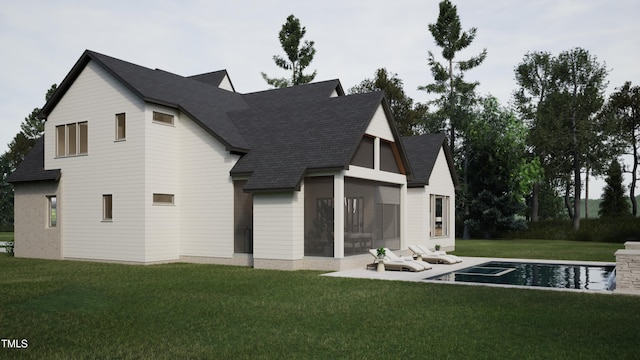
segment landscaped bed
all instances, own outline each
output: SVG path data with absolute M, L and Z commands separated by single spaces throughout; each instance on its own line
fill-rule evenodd
M 178 264 L 142 266 L 66 261 L 51 261 L 13 258 L 0 253 L 0 339 L 27 340 L 27 348 L 0 348 L 0 357 L 49 359 L 96 358 L 399 358 L 516 358 L 520 359 L 561 358 L 635 358 L 637 337 L 640 332 L 640 303 L 638 297 L 628 296 L 543 291 L 322 277 L 311 271 L 284 272 L 212 265 Z M 499 247 L 510 247 L 509 242 L 500 242 Z M 464 242 L 457 253 L 464 254 Z

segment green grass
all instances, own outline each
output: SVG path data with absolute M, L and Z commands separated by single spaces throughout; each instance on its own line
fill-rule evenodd
M 9 241 L 13 241 L 14 239 L 14 233 L 12 232 L 0 232 L 0 242 Z
M 0 349 L 0 358 L 65 359 L 93 358 L 220 359 L 432 358 L 437 359 L 568 359 L 637 358 L 637 336 L 640 332 L 640 302 L 638 297 L 581 293 L 322 277 L 315 271 L 282 272 L 213 265 L 175 264 L 144 266 L 12 258 L 0 256 L 0 339 L 28 339 L 27 349 Z M 514 244 L 501 241 L 483 245 L 478 241 L 459 242 L 457 254 L 489 255 Z
M 614 254 L 616 250 L 624 248 L 624 244 L 591 242 L 583 242 L 559 240 L 456 240 L 456 250 L 454 254 L 462 256 L 538 259 L 567 260 L 602 261 L 615 262 L 615 258 Z

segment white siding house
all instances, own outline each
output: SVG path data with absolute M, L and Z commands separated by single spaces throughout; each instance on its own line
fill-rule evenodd
M 228 264 L 290 270 L 303 269 L 338 270 L 370 262 L 369 249 L 382 246 L 404 251 L 411 243 L 438 244 L 454 250 L 454 207 L 457 179 L 442 135 L 400 138 L 382 92 L 346 96 L 337 80 L 247 94 L 237 94 L 225 70 L 185 77 L 158 70 L 153 70 L 86 50 L 40 113 L 45 120 L 45 135 L 8 180 L 16 187 L 16 256 L 91 260 L 146 264 L 179 261 Z

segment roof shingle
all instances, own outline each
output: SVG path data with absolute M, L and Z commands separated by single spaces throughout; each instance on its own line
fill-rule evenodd
M 60 177 L 61 173 L 60 169 L 48 170 L 44 170 L 44 135 L 37 140 L 33 147 L 16 169 L 8 178 L 7 182 L 14 183 L 36 181 L 53 180 L 57 181 Z

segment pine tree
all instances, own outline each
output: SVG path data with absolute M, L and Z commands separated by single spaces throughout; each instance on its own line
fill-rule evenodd
M 630 216 L 629 205 L 625 197 L 625 191 L 623 185 L 623 181 L 622 170 L 620 164 L 617 160 L 613 160 L 609 169 L 603 194 L 599 209 L 599 216 L 602 218 L 621 217 Z
M 317 70 L 310 74 L 303 74 L 303 70 L 310 65 L 316 52 L 313 41 L 304 41 L 303 45 L 300 44 L 306 32 L 306 28 L 301 26 L 299 20 L 294 15 L 290 15 L 279 33 L 279 39 L 283 49 L 287 55 L 287 60 L 278 55 L 274 55 L 273 59 L 276 65 L 281 68 L 287 70 L 292 71 L 292 76 L 290 79 L 284 78 L 269 78 L 266 73 L 262 72 L 261 75 L 268 84 L 277 88 L 281 88 L 309 83 L 316 77 Z

